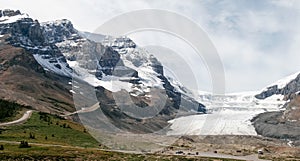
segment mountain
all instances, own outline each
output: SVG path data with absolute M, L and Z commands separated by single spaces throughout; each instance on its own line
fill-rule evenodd
M 269 137 L 273 137 L 283 139 L 287 139 L 293 141 L 293 145 L 300 145 L 300 132 L 299 134 L 300 128 L 300 97 L 299 93 L 300 89 L 300 73 L 298 72 L 282 79 L 274 83 L 262 90 L 259 94 L 255 95 L 256 98 L 261 99 L 265 99 L 271 97 L 278 97 L 278 99 L 287 100 L 283 107 L 283 110 L 275 112 L 269 112 L 260 114 L 252 120 L 256 130 L 258 134 Z
M 89 96 L 86 92 L 95 93 L 95 97 L 100 103 L 100 108 L 113 124 L 122 129 L 139 132 L 149 132 L 158 130 L 168 125 L 167 121 L 175 117 L 179 111 L 187 113 L 196 112 L 200 112 L 205 113 L 205 107 L 193 98 L 178 91 L 179 87 L 175 87 L 164 74 L 163 67 L 159 60 L 144 49 L 137 46 L 133 41 L 126 37 L 112 37 L 108 35 L 102 35 L 79 31 L 75 29 L 70 21 L 65 19 L 41 23 L 18 11 L 10 10 L 0 10 L 0 35 L 1 43 L 0 47 L 1 59 L 0 74 L 1 82 L 2 98 L 16 101 L 31 106 L 37 110 L 59 114 L 68 114 L 77 110 L 82 110 L 94 104 L 95 99 Z M 87 118 L 83 117 L 80 121 L 91 121 Z M 80 101 L 74 103 L 73 97 Z M 95 114 L 95 118 L 102 117 Z M 161 104 L 160 109 L 155 109 Z
M 279 138 L 289 138 L 295 140 L 299 138 L 299 105 L 300 77 L 298 73 L 278 81 L 259 92 L 250 92 L 221 95 L 215 95 L 205 92 L 198 92 L 201 94 L 195 94 L 175 80 L 166 76 L 162 64 L 149 52 L 135 44 L 130 38 L 122 36 L 118 37 L 79 31 L 75 29 L 70 21 L 65 19 L 40 23 L 19 11 L 9 10 L 0 10 L 0 17 L 0 95 L 2 99 L 14 101 L 34 108 L 39 111 L 58 114 L 74 120 L 79 121 L 75 111 L 80 114 L 80 121 L 85 123 L 95 128 L 104 128 L 101 126 L 110 126 L 108 122 L 121 129 L 133 132 L 144 133 L 157 131 L 166 127 L 171 129 L 170 134 L 202 134 L 200 129 L 202 124 L 207 127 L 217 126 L 206 134 L 228 134 L 261 135 Z M 208 115 L 200 115 L 183 117 L 173 120 L 178 116 L 183 116 L 197 113 L 208 113 Z M 193 123 L 190 128 L 185 131 L 189 123 Z M 101 108 L 94 108 L 94 104 L 98 104 Z M 101 122 L 104 115 L 108 120 Z
M 25 14 L 21 14 L 20 11 L 5 10 L 0 12 L 0 68 L 1 90 L 0 95 L 2 99 L 19 102 L 18 103 L 33 107 L 37 110 L 54 113 L 63 113 L 69 111 L 74 111 L 72 96 L 69 91 L 72 87 L 68 84 L 70 78 L 60 76 L 54 73 L 46 71 L 35 59 L 33 53 L 39 50 L 44 52 L 44 49 L 41 49 L 44 39 L 39 28 L 39 23 L 31 19 Z M 45 46 L 49 44 L 45 44 Z

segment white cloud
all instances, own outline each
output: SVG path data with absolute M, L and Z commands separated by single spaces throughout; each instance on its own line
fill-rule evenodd
M 104 22 L 117 15 L 134 10 L 150 8 L 164 9 L 176 12 L 190 18 L 203 27 L 209 34 L 216 46 L 225 67 L 227 88 L 228 92 L 259 89 L 282 77 L 300 70 L 298 60 L 300 60 L 300 30 L 299 32 L 300 24 L 300 1 L 296 0 L 277 0 L 267 1 L 255 0 L 251 1 L 219 0 L 202 1 L 196 0 L 190 0 L 186 1 L 174 0 L 163 1 L 159 0 L 148 1 L 144 0 L 132 0 L 128 1 L 118 0 L 105 0 L 75 1 L 67 0 L 63 1 L 59 0 L 47 0 L 43 1 L 29 0 L 25 1 L 17 0 L 0 0 L 1 7 L 19 9 L 30 14 L 34 18 L 44 21 L 65 18 L 70 19 L 78 29 L 92 31 Z
M 257 89 L 258 90 L 272 82 L 294 72 L 300 70 L 299 65 L 293 63 L 298 56 L 296 51 L 300 49 L 299 44 L 299 40 L 295 40 L 295 38 L 299 33 L 298 29 L 300 25 L 298 21 L 300 15 L 296 10 L 280 6 L 275 6 L 271 3 L 261 2 L 266 4 L 261 5 L 259 1 L 256 7 L 251 4 L 242 4 L 232 3 L 232 1 L 222 1 L 222 7 L 213 6 L 218 9 L 212 12 L 209 8 L 206 13 L 211 16 L 210 20 L 201 23 L 206 23 L 205 28 L 209 33 L 215 44 L 223 61 L 225 68 L 227 84 L 227 91 L 253 90 Z M 293 46 L 293 49 L 289 49 Z

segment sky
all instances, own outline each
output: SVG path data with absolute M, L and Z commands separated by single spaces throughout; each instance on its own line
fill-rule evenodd
M 22 12 L 27 13 L 33 18 L 42 22 L 65 18 L 71 20 L 74 26 L 79 30 L 93 32 L 99 26 L 105 22 L 118 15 L 135 10 L 150 9 L 161 9 L 171 11 L 177 13 L 186 17 L 198 24 L 208 35 L 218 52 L 224 67 L 226 84 L 226 92 L 235 92 L 259 90 L 279 79 L 294 73 L 300 71 L 300 66 L 299 62 L 300 58 L 300 1 L 296 0 L 188 0 L 184 1 L 178 0 L 130 0 L 126 1 L 122 0 L 79 0 L 75 1 L 71 0 L 45 0 L 41 1 L 31 0 L 0 0 L 1 9 L 7 8 L 14 9 L 18 9 Z M 195 76 L 199 78 L 200 90 L 211 90 L 211 85 L 208 71 L 203 70 L 205 67 L 205 62 L 196 60 L 192 63 L 200 64 L 201 72 Z M 136 35 L 132 35 L 133 39 L 142 44 L 141 36 Z M 190 49 L 179 53 L 184 57 L 188 57 Z

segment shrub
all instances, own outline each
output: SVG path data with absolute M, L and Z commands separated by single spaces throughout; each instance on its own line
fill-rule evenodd
M 20 148 L 30 148 L 31 146 L 30 147 L 27 141 L 21 141 L 19 147 Z
M 29 137 L 31 139 L 35 139 L 35 135 L 34 134 L 30 132 Z

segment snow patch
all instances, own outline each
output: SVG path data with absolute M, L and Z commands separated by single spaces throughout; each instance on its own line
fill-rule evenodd
M 91 85 L 95 87 L 100 86 L 104 87 L 104 88 L 113 92 L 115 92 L 119 91 L 123 89 L 127 91 L 131 91 L 131 86 L 133 85 L 127 82 L 120 81 L 120 77 L 110 76 L 103 75 L 102 79 L 100 81 L 94 74 L 90 74 L 88 70 L 80 67 L 76 61 L 71 61 L 67 60 L 67 62 L 74 71 L 74 73 L 78 73 L 76 77 L 78 77 Z
M 46 59 L 42 57 L 46 55 L 33 54 L 35 55 L 33 55 L 35 59 L 43 68 L 47 70 L 47 69 L 55 73 L 60 75 L 65 76 L 71 77 L 72 75 L 72 69 L 68 68 L 66 63 L 60 62 L 57 57 L 55 60 L 58 63 L 52 63 L 51 64 L 50 59 Z M 60 69 L 57 67 L 55 65 L 59 66 L 60 68 Z

